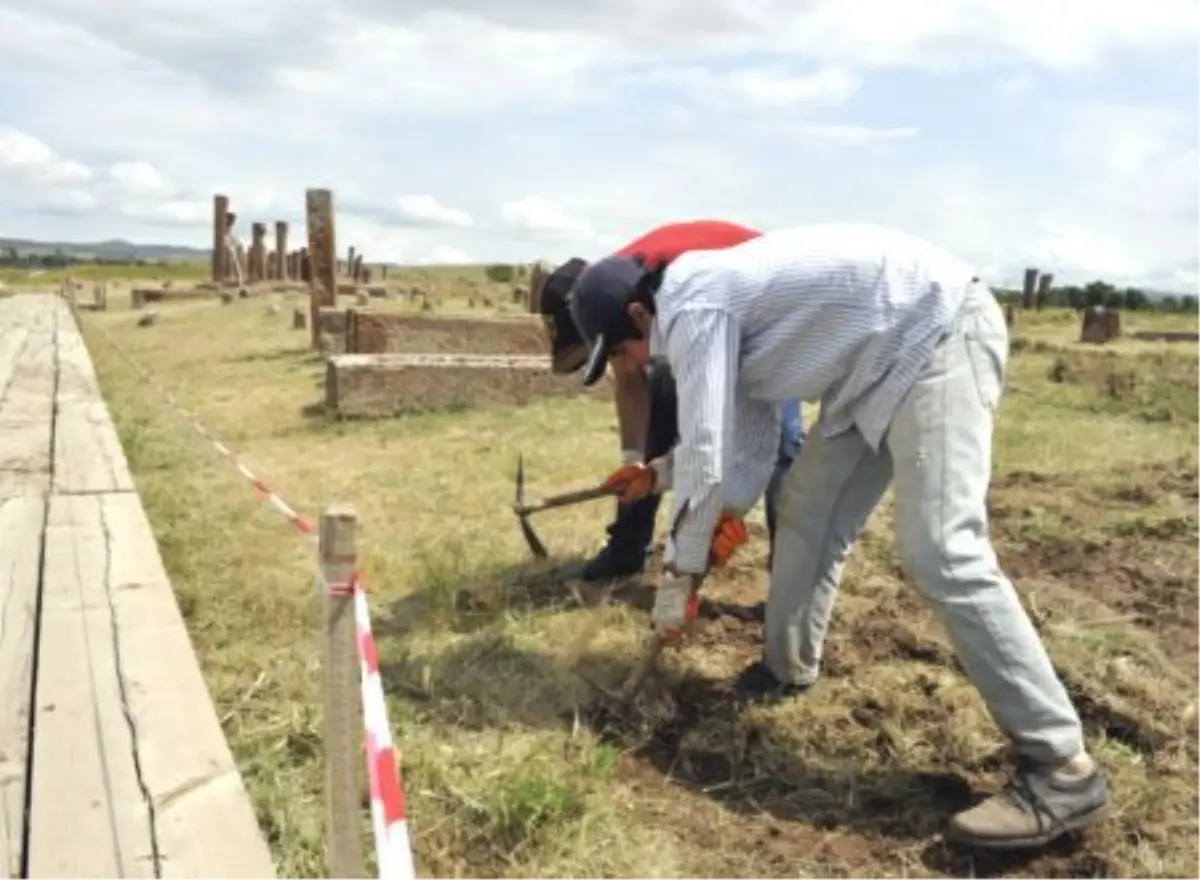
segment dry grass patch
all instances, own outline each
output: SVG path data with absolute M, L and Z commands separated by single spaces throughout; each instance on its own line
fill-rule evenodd
M 106 334 L 148 368 L 289 501 L 309 515 L 335 499 L 360 509 L 362 550 L 421 873 L 442 876 L 967 876 L 1191 876 L 1196 869 L 1196 413 L 1176 387 L 1195 389 L 1195 348 L 1117 344 L 1114 370 L 1134 369 L 1143 392 L 1113 398 L 1106 383 L 1050 380 L 1055 357 L 1088 359 L 1097 353 L 1074 345 L 1075 321 L 1023 315 L 1020 330 L 1042 341 L 1014 354 L 997 443 L 992 509 L 997 546 L 1076 698 L 1097 753 L 1112 770 L 1117 816 L 1095 832 L 1022 857 L 985 856 L 948 848 L 936 836 L 946 816 L 1004 778 L 1003 742 L 959 670 L 940 627 L 897 565 L 885 502 L 849 561 L 829 644 L 826 675 L 810 695 L 785 705 L 740 711 L 730 698 L 729 678 L 760 651 L 764 544 L 760 527 L 748 551 L 706 588 L 705 625 L 697 637 L 669 656 L 631 718 L 605 717 L 575 670 L 616 683 L 632 665 L 645 630 L 650 581 L 587 589 L 564 568 L 598 543 L 611 508 L 607 502 L 539 515 L 537 528 L 557 559 L 531 564 L 510 510 L 517 452 L 525 452 L 531 494 L 585 484 L 611 467 L 617 440 L 609 403 L 581 398 L 360 423 L 332 423 L 304 413 L 320 395 L 322 367 L 283 312 L 269 316 L 260 301 L 165 305 L 158 326 L 142 331 L 125 311 L 84 316 L 86 336 L 227 732 L 283 874 L 322 875 L 320 714 L 312 553 L 102 340 Z M 1164 405 L 1171 419 L 1144 417 Z

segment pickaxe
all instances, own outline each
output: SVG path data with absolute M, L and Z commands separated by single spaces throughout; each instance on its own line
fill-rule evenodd
M 533 555 L 540 559 L 548 558 L 548 551 L 528 520 L 528 516 L 533 513 L 580 503 L 605 497 L 611 497 L 620 494 L 620 489 L 601 486 L 566 492 L 531 503 L 527 503 L 525 497 L 525 480 L 523 462 L 523 456 L 519 456 L 516 483 L 516 498 L 513 506 L 523 535 Z
M 643 647 L 641 655 L 619 690 L 613 691 L 580 671 L 576 673 L 586 682 L 602 694 L 609 701 L 611 710 L 622 711 L 632 702 L 642 689 L 647 678 L 657 664 L 658 659 L 666 647 L 680 642 L 688 629 L 692 628 L 699 616 L 699 599 L 698 592 L 701 581 L 697 580 L 694 584 L 688 602 L 688 608 L 684 630 L 667 635 L 657 630 L 652 634 Z

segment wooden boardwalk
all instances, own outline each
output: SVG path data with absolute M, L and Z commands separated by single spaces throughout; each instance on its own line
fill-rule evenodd
M 0 856 L 7 877 L 274 877 L 272 860 L 219 724 L 81 336 L 66 305 L 50 295 L 21 295 L 0 300 Z

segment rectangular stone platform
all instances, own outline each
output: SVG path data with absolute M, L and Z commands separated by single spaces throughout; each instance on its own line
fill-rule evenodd
M 551 374 L 546 356 L 419 354 L 345 354 L 330 356 L 326 364 L 325 407 L 328 414 L 343 417 L 388 417 L 410 412 L 466 408 L 494 404 L 523 404 L 545 396 L 573 396 L 590 393 L 608 393 L 607 381 L 587 389 L 576 375 L 563 376 Z

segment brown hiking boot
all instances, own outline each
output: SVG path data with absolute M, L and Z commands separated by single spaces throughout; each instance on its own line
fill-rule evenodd
M 1110 802 L 1107 779 L 1099 767 L 1079 779 L 1066 779 L 1046 767 L 1021 765 L 1004 791 L 952 817 L 946 835 L 949 840 L 981 848 L 1008 849 L 1038 847 L 1048 843 L 1065 833 L 1091 826 L 1107 814 Z

